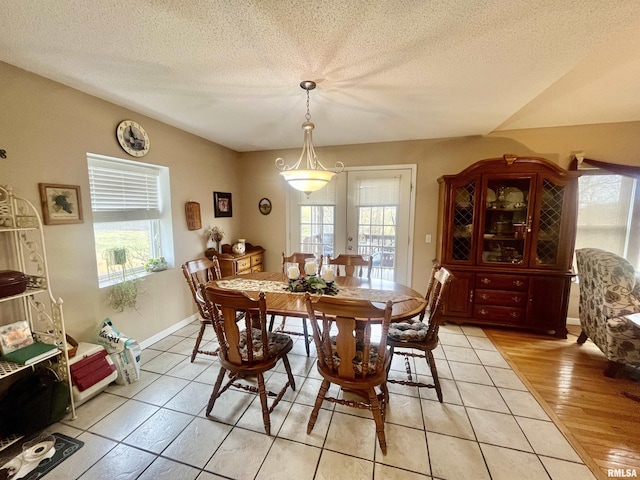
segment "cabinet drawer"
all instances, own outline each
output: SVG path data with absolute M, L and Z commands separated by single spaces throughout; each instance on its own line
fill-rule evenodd
M 484 289 L 477 289 L 475 296 L 475 304 L 492 305 L 523 307 L 526 305 L 527 296 L 527 292 L 517 291 L 494 290 Z
M 485 305 L 476 305 L 474 307 L 474 317 L 480 319 L 495 323 L 518 324 L 525 324 L 525 309 L 505 306 Z
M 255 255 L 251 256 L 251 266 L 254 267 L 254 266 L 262 264 L 262 254 L 257 254 L 259 255 Z
M 250 270 L 251 266 L 251 262 L 250 258 L 242 258 L 244 259 L 237 260 L 236 263 L 236 269 L 238 273 L 240 273 L 245 270 Z
M 262 266 L 263 265 L 259 264 L 251 267 L 251 272 L 253 273 L 258 272 L 262 272 L 263 270 Z
M 525 276 L 508 275 L 486 274 L 481 273 L 476 275 L 476 281 L 475 288 L 480 289 L 510 290 L 525 291 L 528 289 L 529 279 Z

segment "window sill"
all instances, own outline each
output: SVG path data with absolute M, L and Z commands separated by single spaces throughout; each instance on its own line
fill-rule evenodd
M 117 284 L 123 283 L 125 281 L 130 280 L 143 279 L 148 276 L 153 275 L 160 272 L 168 270 L 169 268 L 164 269 L 155 271 L 145 271 L 143 270 L 139 271 L 135 271 L 127 274 L 127 277 L 124 281 L 120 278 L 115 279 L 99 279 L 99 289 L 107 288 Z

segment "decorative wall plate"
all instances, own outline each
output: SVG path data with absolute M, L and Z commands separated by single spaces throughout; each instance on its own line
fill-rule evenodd
M 264 215 L 268 215 L 271 211 L 272 209 L 272 205 L 269 199 L 267 198 L 262 198 L 259 202 L 259 208 L 260 212 Z

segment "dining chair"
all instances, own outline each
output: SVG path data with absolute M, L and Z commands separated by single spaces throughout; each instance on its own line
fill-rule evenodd
M 442 403 L 443 398 L 434 357 L 432 352 L 438 345 L 438 334 L 443 312 L 443 299 L 453 276 L 446 268 L 436 265 L 432 270 L 425 297 L 426 303 L 425 308 L 420 314 L 419 318 L 391 324 L 389 329 L 387 343 L 390 348 L 391 354 L 401 355 L 405 357 L 405 366 L 407 374 L 407 380 L 388 379 L 388 383 L 393 383 L 416 387 L 435 388 L 438 400 Z M 418 382 L 412 375 L 409 357 L 425 358 L 431 372 L 433 383 Z M 414 353 L 409 350 L 418 350 L 423 352 L 422 354 Z M 395 348 L 402 348 L 402 351 L 396 351 Z
M 295 382 L 287 355 L 293 345 L 291 338 L 285 334 L 267 331 L 266 306 L 265 293 L 261 291 L 257 300 L 252 298 L 245 292 L 226 290 L 211 285 L 200 288 L 207 303 L 207 308 L 212 312 L 213 324 L 221 346 L 218 354 L 220 369 L 206 409 L 207 417 L 211 412 L 217 399 L 231 386 L 259 395 L 265 431 L 270 436 L 270 415 L 281 399 L 289 386 L 295 391 Z M 266 390 L 263 373 L 275 367 L 281 358 L 289 379 L 277 394 Z M 254 376 L 257 378 L 258 388 L 246 382 L 240 383 L 242 379 Z M 229 372 L 229 380 L 222 386 L 226 372 Z M 268 396 L 276 397 L 268 406 Z M 237 320 L 240 312 L 244 313 L 243 319 Z
M 349 276 L 354 276 L 371 278 L 373 258 L 372 256 L 365 256 L 353 254 L 340 254 L 334 258 L 327 256 L 326 265 L 336 265 L 336 275 Z M 366 269 L 366 275 L 363 275 L 365 267 Z
M 305 271 L 305 264 L 307 260 L 316 258 L 314 253 L 310 253 L 296 252 L 288 256 L 283 251 L 281 265 L 283 274 L 288 272 L 288 266 L 297 265 L 300 273 L 303 274 Z M 302 318 L 303 333 L 285 330 L 287 317 L 283 315 L 281 324 L 277 329 L 277 331 L 291 335 L 303 335 L 305 342 L 305 349 L 308 357 L 310 354 L 310 345 L 311 341 L 308 333 L 307 318 Z M 273 331 L 273 327 L 275 319 L 275 315 L 271 315 L 269 327 L 269 331 Z M 322 256 L 317 267 L 316 272 L 320 272 L 322 267 Z
M 198 353 L 207 355 L 216 356 L 218 351 L 217 348 L 215 351 L 201 350 L 200 345 L 207 325 L 212 325 L 211 321 L 211 317 L 205 306 L 204 300 L 200 294 L 200 285 L 206 284 L 209 281 L 221 278 L 220 267 L 216 256 L 211 259 L 204 257 L 189 261 L 182 265 L 182 271 L 197 306 L 200 317 L 200 328 L 191 356 L 191 363 L 193 363 Z
M 392 357 L 386 345 L 392 307 L 392 302 L 388 301 L 384 309 L 380 309 L 367 300 L 322 296 L 315 300 L 308 292 L 305 299 L 313 331 L 313 336 L 318 355 L 317 369 L 323 379 L 307 428 L 307 435 L 313 430 L 323 401 L 359 408 L 370 409 L 375 422 L 378 441 L 383 454 L 387 452 L 384 424 L 385 411 L 389 396 L 386 384 L 388 370 Z M 356 400 L 326 396 L 331 384 L 339 385 L 343 391 L 353 393 Z M 381 323 L 381 335 L 379 344 L 371 341 L 371 323 Z M 334 322 L 338 333 L 332 336 L 331 329 Z M 375 390 L 378 386 L 380 393 Z

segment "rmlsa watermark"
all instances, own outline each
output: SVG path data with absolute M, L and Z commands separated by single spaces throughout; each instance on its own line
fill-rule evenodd
M 636 478 L 638 477 L 636 469 L 608 469 L 607 472 L 608 477 L 613 478 Z

